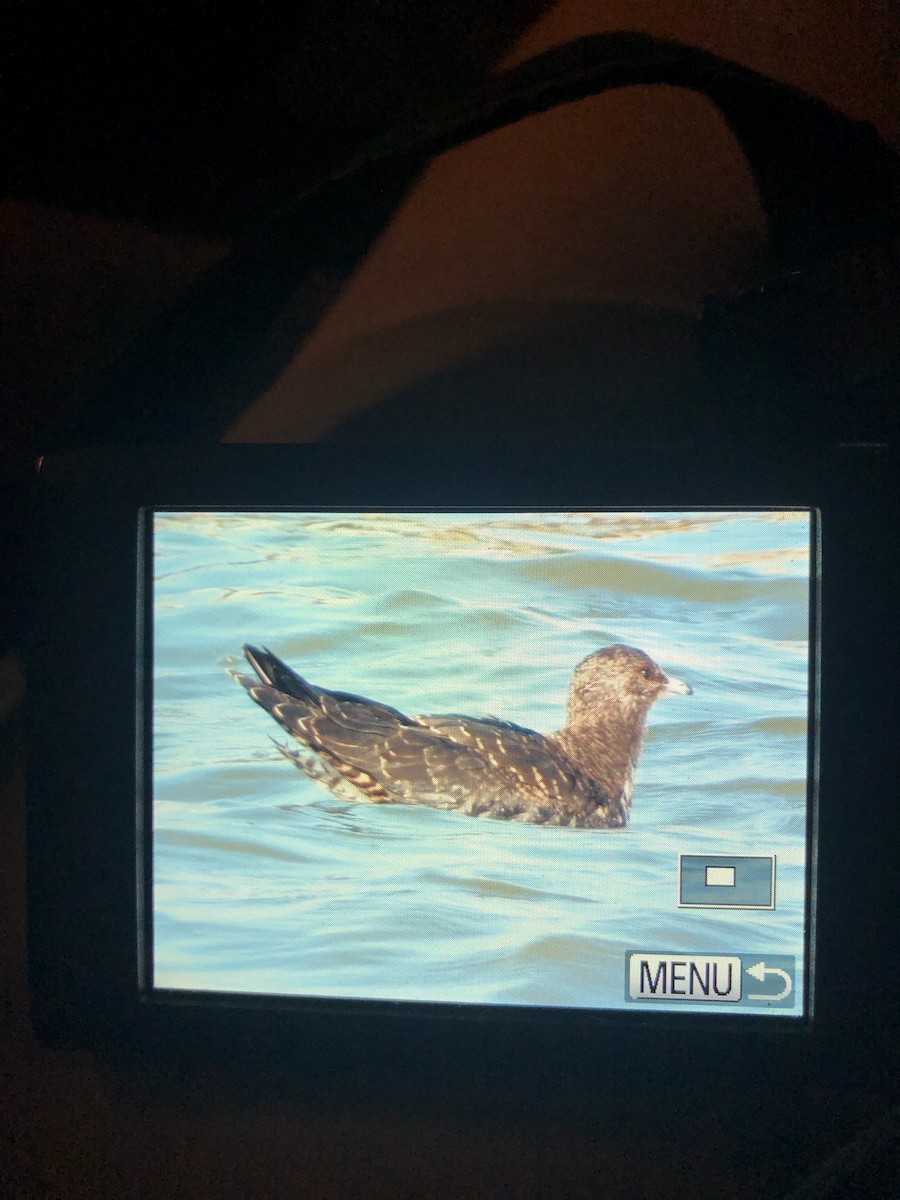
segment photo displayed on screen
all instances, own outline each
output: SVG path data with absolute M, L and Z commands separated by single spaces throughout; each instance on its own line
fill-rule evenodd
M 807 990 L 810 647 L 812 513 L 808 510 L 389 512 L 157 511 L 153 515 L 152 837 L 152 982 L 155 990 L 609 1010 L 805 1015 Z

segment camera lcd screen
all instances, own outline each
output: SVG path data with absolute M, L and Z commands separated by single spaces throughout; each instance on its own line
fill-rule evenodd
M 816 519 L 810 509 L 680 511 L 145 511 L 153 593 L 143 597 L 152 665 L 145 715 L 147 993 L 227 993 L 233 996 L 800 1017 L 809 1013 Z

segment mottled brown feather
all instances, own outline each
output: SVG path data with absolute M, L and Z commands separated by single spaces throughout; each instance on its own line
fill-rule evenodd
M 557 733 L 544 735 L 509 722 L 451 714 L 411 718 L 389 706 L 355 695 L 315 687 L 268 651 L 246 645 L 245 654 L 257 677 L 232 671 L 233 676 L 302 748 L 299 752 L 280 745 L 278 749 L 300 769 L 342 797 L 378 803 L 420 804 L 480 816 L 542 824 L 608 828 L 626 825 L 646 715 L 655 698 L 667 691 L 689 694 L 688 686 L 668 678 L 644 652 L 616 645 L 587 657 L 576 669 L 570 691 L 567 724 Z

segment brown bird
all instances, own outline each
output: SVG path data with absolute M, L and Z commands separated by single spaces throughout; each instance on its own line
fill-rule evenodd
M 591 828 L 625 827 L 631 806 L 634 777 L 649 708 L 661 695 L 692 695 L 690 686 L 667 675 L 644 651 L 616 644 L 589 655 L 576 667 L 569 692 L 566 724 L 557 732 L 545 735 L 502 720 L 454 715 L 408 717 L 394 708 L 356 695 L 314 687 L 268 650 L 245 645 L 243 651 L 257 677 L 231 672 L 253 698 L 300 744 L 301 750 L 274 743 L 295 765 L 344 800 L 423 805 L 484 817 L 539 824 Z

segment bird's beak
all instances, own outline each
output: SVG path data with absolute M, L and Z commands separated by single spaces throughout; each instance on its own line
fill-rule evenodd
M 693 695 L 692 688 L 686 683 L 676 678 L 667 675 L 665 685 L 663 686 L 661 695 Z

